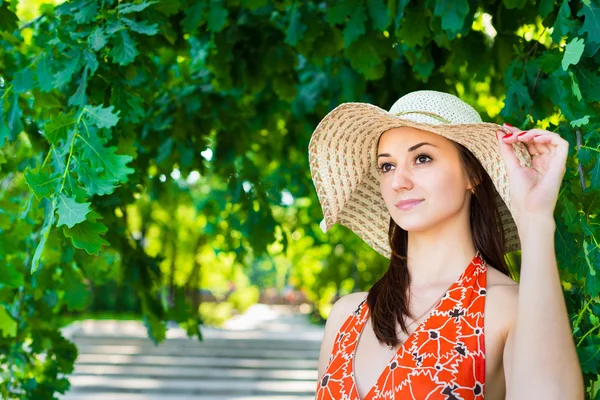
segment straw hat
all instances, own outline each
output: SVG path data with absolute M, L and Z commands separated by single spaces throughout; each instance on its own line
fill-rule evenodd
M 326 233 L 336 222 L 350 229 L 384 257 L 391 258 L 388 235 L 390 215 L 381 194 L 377 166 L 377 143 L 381 134 L 392 128 L 406 126 L 430 131 L 461 144 L 471 151 L 487 172 L 496 188 L 495 199 L 499 209 L 504 229 L 506 252 L 520 250 L 520 242 L 510 201 L 508 178 L 503 159 L 500 154 L 496 132 L 504 128 L 500 125 L 483 122 L 476 110 L 454 95 L 436 91 L 422 90 L 406 94 L 395 102 L 389 112 L 374 105 L 366 103 L 344 103 L 335 108 L 322 119 L 313 133 L 309 143 L 309 164 L 312 178 L 324 216 L 320 226 Z M 513 148 L 521 166 L 531 167 L 531 156 L 523 143 L 514 143 Z

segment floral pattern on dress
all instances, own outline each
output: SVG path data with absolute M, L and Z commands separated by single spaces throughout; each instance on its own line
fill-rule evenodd
M 326 370 L 317 384 L 316 400 L 375 400 L 384 399 L 439 400 L 483 400 L 485 375 L 484 312 L 486 292 L 486 265 L 478 252 L 460 276 L 449 288 L 430 313 L 401 346 L 384 369 L 364 399 L 360 399 L 353 376 L 353 364 L 355 351 L 362 329 L 370 316 L 366 296 L 346 320 L 337 333 Z

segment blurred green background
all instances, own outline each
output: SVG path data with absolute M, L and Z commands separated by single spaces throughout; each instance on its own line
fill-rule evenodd
M 40 398 L 66 389 L 77 351 L 59 332 L 59 327 L 81 318 L 140 318 L 147 326 L 150 337 L 159 342 L 165 338 L 166 321 L 174 321 L 200 339 L 203 324 L 216 326 L 258 302 L 298 304 L 313 322 L 322 324 L 337 297 L 368 288 L 386 271 L 387 261 L 341 225 L 323 234 L 318 225 L 323 217 L 310 175 L 307 151 L 311 133 L 324 115 L 341 102 L 362 101 L 388 109 L 398 97 L 413 90 L 430 89 L 454 93 L 475 107 L 485 121 L 506 122 L 523 129 L 538 127 L 555 131 L 571 143 L 569 159 L 555 214 L 557 259 L 589 398 L 597 398 L 600 363 L 600 278 L 599 223 L 600 44 L 598 1 L 475 1 L 345 0 L 330 2 L 246 0 L 226 1 L 161 0 L 157 1 L 76 0 L 68 2 L 0 0 L 0 233 L 0 334 L 4 368 L 0 391 L 5 397 Z M 506 255 L 517 278 L 520 253 Z M 51 352 L 52 364 L 37 357 Z

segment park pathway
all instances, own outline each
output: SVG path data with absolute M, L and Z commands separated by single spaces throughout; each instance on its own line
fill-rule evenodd
M 74 373 L 70 376 L 71 390 L 60 398 L 66 400 L 255 400 L 313 400 L 316 388 L 318 354 L 324 328 L 309 324 L 307 316 L 288 306 L 271 306 L 256 304 L 245 313 L 230 320 L 224 328 L 202 327 L 204 341 L 188 339 L 184 331 L 177 327 L 169 328 L 166 341 L 154 347 L 141 323 L 132 321 L 82 321 L 67 327 L 64 333 L 78 345 L 79 354 Z

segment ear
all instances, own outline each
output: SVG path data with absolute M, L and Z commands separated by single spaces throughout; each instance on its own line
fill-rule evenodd
M 481 180 L 480 179 L 476 179 L 474 183 L 470 184 L 469 183 L 469 187 L 467 187 L 467 190 L 475 189 L 475 187 L 479 185 L 481 182 Z

